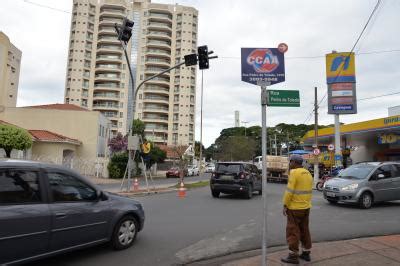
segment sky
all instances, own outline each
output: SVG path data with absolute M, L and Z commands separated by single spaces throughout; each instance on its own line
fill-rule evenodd
M 199 20 L 198 45 L 208 45 L 209 50 L 213 50 L 218 59 L 210 60 L 210 68 L 203 71 L 204 84 L 203 103 L 203 144 L 207 147 L 215 141 L 222 129 L 234 126 L 234 110 L 240 111 L 240 120 L 247 126 L 261 125 L 260 87 L 241 81 L 241 71 L 240 48 L 245 47 L 276 48 L 282 41 L 288 45 L 288 50 L 285 54 L 285 82 L 273 85 L 269 89 L 287 89 L 300 91 L 301 107 L 267 107 L 267 126 L 273 126 L 279 123 L 302 123 L 313 124 L 314 87 L 318 87 L 318 97 L 321 101 L 319 120 L 319 124 L 334 124 L 334 116 L 327 114 L 327 100 L 323 98 L 327 91 L 325 67 L 325 55 L 333 50 L 340 52 L 349 52 L 353 47 L 378 0 L 346 0 L 328 1 L 306 0 L 299 1 L 291 0 L 184 0 L 180 1 L 160 0 L 151 2 L 159 3 L 189 5 L 199 10 Z M 1 0 L 0 19 L 0 28 L 22 52 L 22 61 L 17 106 L 56 103 L 62 103 L 64 94 L 72 0 Z M 382 0 L 381 4 L 355 48 L 355 54 L 358 106 L 358 114 L 340 116 L 340 122 L 349 123 L 387 116 L 387 108 L 400 104 L 400 94 L 370 99 L 364 99 L 381 95 L 399 92 L 400 60 L 400 0 Z M 200 140 L 200 91 L 201 71 L 197 73 L 196 140 Z M 54 9 L 37 6 L 39 5 L 49 6 Z

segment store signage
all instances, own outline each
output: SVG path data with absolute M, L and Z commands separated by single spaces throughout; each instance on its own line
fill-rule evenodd
M 389 134 L 383 134 L 378 137 L 378 144 L 395 144 L 400 143 L 400 135 L 398 134 L 393 133 Z
M 341 53 L 332 53 L 326 55 L 326 72 L 328 88 L 328 114 L 357 114 L 357 107 L 355 69 L 355 57 L 353 52 L 343 52 Z
M 261 81 L 267 82 L 271 85 L 285 81 L 285 76 L 284 53 L 280 52 L 278 48 L 241 48 L 241 80 L 245 82 L 257 85 Z

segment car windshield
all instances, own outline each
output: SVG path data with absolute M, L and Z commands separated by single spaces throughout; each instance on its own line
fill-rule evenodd
M 216 171 L 219 173 L 239 173 L 241 170 L 241 165 L 239 164 L 218 164 L 217 167 Z
M 369 174 L 375 167 L 376 166 L 370 165 L 354 165 L 342 170 L 337 177 L 346 178 L 365 179 Z

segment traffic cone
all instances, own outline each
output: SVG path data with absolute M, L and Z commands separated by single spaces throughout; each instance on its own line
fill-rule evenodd
M 133 189 L 134 191 L 138 191 L 139 189 L 139 185 L 138 180 L 136 177 L 133 184 Z
M 179 198 L 185 198 L 186 194 L 186 188 L 184 186 L 183 180 L 182 182 L 181 180 L 180 187 L 178 190 L 178 194 Z

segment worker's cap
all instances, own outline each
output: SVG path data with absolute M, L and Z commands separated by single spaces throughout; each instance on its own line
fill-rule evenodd
M 302 156 L 301 156 L 297 154 L 294 154 L 290 156 L 290 161 L 292 161 L 296 163 L 301 165 L 303 163 L 303 159 Z

